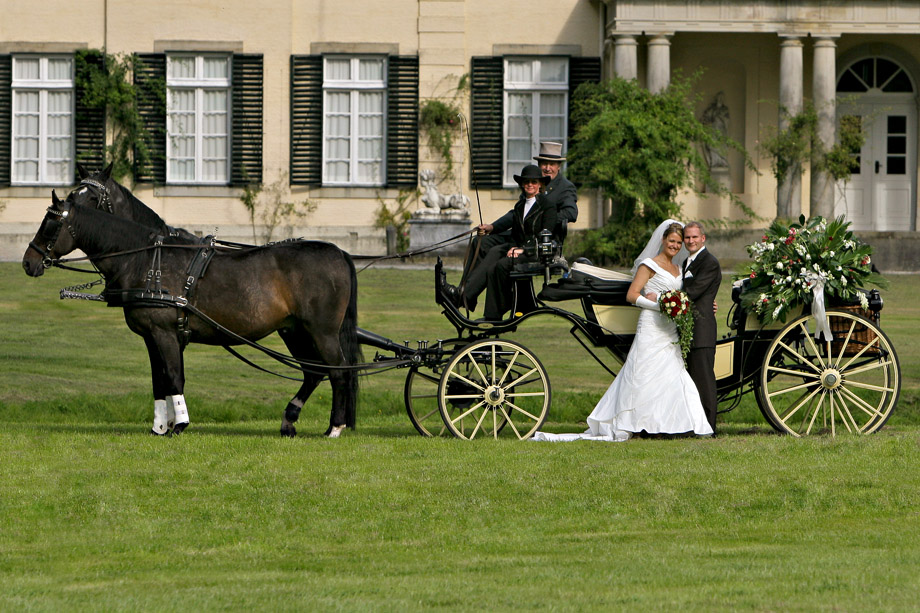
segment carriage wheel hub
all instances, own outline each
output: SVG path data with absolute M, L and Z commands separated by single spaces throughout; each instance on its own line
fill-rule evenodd
M 823 387 L 829 390 L 832 390 L 840 387 L 842 380 L 841 374 L 838 370 L 831 368 L 822 371 L 820 378 Z
M 499 386 L 491 385 L 485 391 L 484 398 L 487 404 L 494 408 L 502 404 L 505 396 L 504 392 Z

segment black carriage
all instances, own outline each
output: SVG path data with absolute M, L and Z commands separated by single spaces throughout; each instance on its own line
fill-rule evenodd
M 626 358 L 635 333 L 639 310 L 625 300 L 631 279 L 628 275 L 576 264 L 568 277 L 551 284 L 548 260 L 540 267 L 514 272 L 514 316 L 499 323 L 470 320 L 444 295 L 444 273 L 439 259 L 435 271 L 435 300 L 458 333 L 456 338 L 410 348 L 365 331 L 358 332 L 362 343 L 395 353 L 393 357 L 377 355 L 377 361 L 396 359 L 409 364 L 404 391 L 408 416 L 420 434 L 431 437 L 448 432 L 464 440 L 483 436 L 529 438 L 545 423 L 552 397 L 549 375 L 536 354 L 506 336 L 535 315 L 552 315 L 569 321 L 571 335 L 613 376 Z M 717 342 L 715 368 L 721 413 L 735 408 L 744 393 L 753 391 L 763 416 L 776 431 L 797 436 L 844 431 L 863 434 L 877 431 L 886 422 L 897 403 L 901 385 L 898 359 L 891 341 L 880 328 L 881 299 L 877 291 L 868 292 L 868 310 L 857 305 L 834 305 L 827 312 L 832 338 L 815 339 L 814 317 L 800 308 L 785 321 L 763 325 L 740 305 L 741 284 L 734 287 L 727 321 L 732 332 Z M 580 300 L 584 314 L 575 314 L 552 304 L 575 299 Z M 546 276 L 542 289 L 537 295 L 532 280 L 535 275 Z

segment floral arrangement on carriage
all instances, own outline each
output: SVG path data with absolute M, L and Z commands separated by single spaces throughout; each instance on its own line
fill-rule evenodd
M 775 220 L 760 242 L 747 246 L 747 250 L 753 261 L 744 268 L 740 279 L 751 279 L 740 298 L 742 306 L 750 312 L 756 313 L 762 324 L 778 320 L 784 322 L 790 309 L 798 305 L 812 305 L 812 312 L 822 321 L 826 300 L 832 305 L 858 303 L 864 310 L 868 308 L 868 300 L 862 288 L 869 284 L 884 288 L 889 284 L 881 275 L 872 271 L 871 264 L 872 247 L 861 242 L 849 229 L 850 223 L 842 216 L 830 221 L 818 216 L 807 221 L 801 215 L 798 222 L 787 225 Z

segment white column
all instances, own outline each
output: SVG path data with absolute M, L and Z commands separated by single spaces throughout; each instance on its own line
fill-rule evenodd
M 618 35 L 615 40 L 614 61 L 615 76 L 629 80 L 638 78 L 637 42 L 634 36 L 630 35 Z
M 832 147 L 836 140 L 836 44 L 833 38 L 817 38 L 814 45 L 813 60 L 813 79 L 812 94 L 817 115 L 816 135 L 821 148 L 826 151 Z M 811 179 L 810 216 L 820 215 L 826 219 L 832 219 L 834 215 L 835 185 L 831 176 L 825 171 L 816 171 L 812 168 Z
M 662 35 L 655 35 L 648 42 L 647 87 L 650 92 L 655 93 L 659 93 L 668 87 L 670 80 L 670 41 L 668 36 Z
M 779 99 L 780 105 L 778 127 L 781 131 L 787 129 L 790 123 L 789 118 L 801 113 L 803 105 L 803 51 L 802 41 L 798 38 L 784 38 L 780 48 L 780 84 Z M 784 218 L 797 218 L 801 212 L 801 164 L 796 164 L 789 169 L 778 186 L 777 195 L 777 216 Z

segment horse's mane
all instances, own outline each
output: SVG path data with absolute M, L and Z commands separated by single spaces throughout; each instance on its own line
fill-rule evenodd
M 113 185 L 121 194 L 129 206 L 133 209 L 134 221 L 142 225 L 160 229 L 167 233 L 168 224 L 162 218 L 138 198 L 126 187 L 122 185 L 113 179 L 110 179 L 110 185 Z
M 117 217 L 88 206 L 73 203 L 72 210 L 77 215 L 72 215 L 70 223 L 77 229 L 80 237 L 80 242 L 92 252 L 82 249 L 89 255 L 98 255 L 148 246 L 152 244 L 156 231 L 149 227 L 133 221 Z

